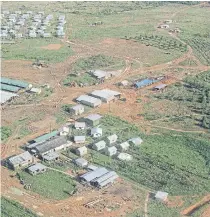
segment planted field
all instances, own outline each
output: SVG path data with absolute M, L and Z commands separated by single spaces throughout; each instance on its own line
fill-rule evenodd
M 140 42 L 141 43 L 146 45 L 147 46 L 153 46 L 167 51 L 170 52 L 174 50 L 177 50 L 181 52 L 186 52 L 187 48 L 186 45 L 185 45 L 177 40 L 168 37 L 155 35 L 149 35 L 143 34 L 145 35 L 139 35 L 134 37 L 126 37 L 127 40 L 131 40 L 133 39 Z
M 31 184 L 31 190 L 43 196 L 51 199 L 58 200 L 64 199 L 70 196 L 73 191 L 75 190 L 76 186 L 76 185 L 70 176 L 68 176 L 59 172 L 53 171 L 47 171 L 46 173 L 40 174 L 36 176 L 33 176 L 25 172 L 20 172 L 20 177 L 24 180 L 26 184 Z
M 36 214 L 32 212 L 28 209 L 19 204 L 18 202 L 7 199 L 8 198 L 1 197 L 1 216 L 4 217 L 36 217 L 38 216 Z
M 104 130 L 104 135 L 109 134 L 110 136 L 110 132 L 116 133 L 119 137 L 119 143 L 135 136 L 140 136 L 144 141 L 141 147 L 131 147 L 128 152 L 130 154 L 134 157 L 134 160 L 130 162 L 122 162 L 98 153 L 95 151 L 90 159 L 95 163 L 109 167 L 115 170 L 125 177 L 155 190 L 164 190 L 174 195 L 185 194 L 195 194 L 199 192 L 208 192 L 210 189 L 210 184 L 208 179 L 209 167 L 208 162 L 210 150 L 210 146 L 208 138 L 203 138 L 195 135 L 180 133 L 175 134 L 158 132 L 160 134 L 146 136 L 141 133 L 138 128 L 131 124 L 118 118 L 110 116 L 106 116 L 102 122 L 102 127 Z
M 191 46 L 193 49 L 195 54 L 203 64 L 208 65 L 210 65 L 210 40 L 209 38 L 199 37 L 194 37 L 196 38 L 192 38 L 188 40 L 188 42 Z

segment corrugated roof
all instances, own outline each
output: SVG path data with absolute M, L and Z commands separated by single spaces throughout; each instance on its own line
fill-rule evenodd
M 161 84 L 154 87 L 156 89 L 161 89 L 166 87 L 168 85 L 164 84 Z
M 53 160 L 59 157 L 59 154 L 55 152 L 49 152 L 51 153 L 47 153 L 47 154 L 43 156 L 43 159 L 48 160 L 48 161 Z
M 82 109 L 84 109 L 84 106 L 80 104 L 73 106 L 70 108 L 76 111 Z
M 91 181 L 97 184 L 99 184 L 103 182 L 111 177 L 115 175 L 116 175 L 118 174 L 114 171 L 109 171 L 109 172 L 101 176 L 100 177 L 93 180 Z
M 118 178 L 119 176 L 116 174 L 114 175 L 100 183 L 99 186 L 99 187 L 103 187 L 106 186 L 106 185 L 111 183 L 115 181 L 114 180 Z
M 66 144 L 67 143 L 67 139 L 65 137 L 61 136 L 57 137 L 56 137 L 41 144 L 35 147 L 37 151 L 41 154 L 54 149 L 61 146 L 62 145 Z
M 151 79 L 144 79 L 144 80 L 136 82 L 135 85 L 137 88 L 140 88 L 151 84 L 158 81 L 159 80 Z
M 29 85 L 30 84 L 24 81 L 13 79 L 2 77 L 1 78 L 1 83 L 12 85 L 17 86 L 23 88 L 27 88 Z
M 10 99 L 10 98 L 18 96 L 17 94 L 12 93 L 0 90 L 1 97 L 0 100 L 1 104 L 4 103 Z
M 75 163 L 78 165 L 87 165 L 88 163 L 88 161 L 83 158 L 77 158 L 79 159 L 75 159 Z
M 34 172 L 38 170 L 42 170 L 48 168 L 46 166 L 40 163 L 37 163 L 29 167 L 28 166 L 28 170 L 31 172 Z
M 74 136 L 74 140 L 75 142 L 78 141 L 85 141 L 86 137 L 85 139 L 85 136 Z
M 102 91 L 112 95 L 115 96 L 117 96 L 121 94 L 120 92 L 108 89 L 103 89 Z
M 102 116 L 98 114 L 91 114 L 89 115 L 85 118 L 93 121 L 94 121 L 99 119 L 103 117 Z
M 20 154 L 13 157 L 9 158 L 9 161 L 14 165 L 21 164 L 23 162 L 30 160 L 32 160 L 33 157 L 31 155 L 27 150 L 26 152 L 24 152 Z
M 36 139 L 33 140 L 37 143 L 44 141 L 53 137 L 57 135 L 58 131 L 56 130 L 57 131 L 53 131 L 49 133 L 48 133 L 36 138 Z
M 80 101 L 84 101 L 89 102 L 94 104 L 95 103 L 101 103 L 101 100 L 97 98 L 92 97 L 87 95 L 82 95 L 75 100 Z
M 3 90 L 13 92 L 18 92 L 20 89 L 20 87 L 13 86 L 5 84 L 2 84 L 1 82 L 0 86 L 1 90 Z
M 85 128 L 85 122 L 75 122 L 75 128 Z
M 99 128 L 95 127 L 97 128 L 92 128 L 91 130 L 91 134 L 96 134 L 94 133 L 102 134 L 102 128 Z
M 97 178 L 107 173 L 108 171 L 106 168 L 102 167 L 101 167 L 93 171 L 91 171 L 86 173 L 79 177 L 86 181 L 89 182 L 96 178 Z
M 101 90 L 96 90 L 92 92 L 91 95 L 102 98 L 109 99 L 114 97 L 113 94 L 111 94 L 105 91 Z
M 129 140 L 127 141 L 129 141 L 135 144 L 135 145 L 139 145 L 144 141 L 139 137 L 135 137 L 137 138 L 133 138 Z

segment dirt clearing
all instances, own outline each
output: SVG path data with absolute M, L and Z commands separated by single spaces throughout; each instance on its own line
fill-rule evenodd
M 60 44 L 49 44 L 49 45 L 41 47 L 42 49 L 51 50 L 58 50 L 63 46 Z

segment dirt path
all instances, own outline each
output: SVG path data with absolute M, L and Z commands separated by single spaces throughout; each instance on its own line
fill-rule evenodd
M 148 217 L 148 209 L 149 195 L 151 193 L 147 193 L 147 196 L 146 196 L 144 209 L 145 217 Z

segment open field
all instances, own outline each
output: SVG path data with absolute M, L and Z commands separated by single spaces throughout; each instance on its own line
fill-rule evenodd
M 19 172 L 20 176 L 27 184 L 31 184 L 31 190 L 41 195 L 50 199 L 60 200 L 69 197 L 71 193 L 75 190 L 75 184 L 71 177 L 55 171 L 47 171 L 46 173 L 37 175 L 38 176 L 33 176 L 25 172 Z
M 100 190 L 85 188 L 73 195 L 69 194 L 77 187 L 71 177 L 63 174 L 65 172 L 76 174 L 80 172 L 80 168 L 75 167 L 70 160 L 76 157 L 69 149 L 61 154 L 62 161 L 47 166 L 57 169 L 61 172 L 50 170 L 44 174 L 32 176 L 23 171 L 19 173 L 28 184 L 32 184 L 32 190 L 25 190 L 17 178 L 11 178 L 12 172 L 2 166 L 2 195 L 18 201 L 30 210 L 43 213 L 44 216 L 65 217 L 73 216 L 104 217 L 126 216 L 131 217 L 182 217 L 182 211 L 200 201 L 210 190 L 209 174 L 210 170 L 209 115 L 209 3 L 189 2 L 174 3 L 168 2 L 85 2 L 23 2 L 10 3 L 4 1 L 3 6 L 9 10 L 22 10 L 43 11 L 47 14 L 59 15 L 65 13 L 67 22 L 65 27 L 66 37 L 62 39 L 30 39 L 19 40 L 13 45 L 2 44 L 2 76 L 24 80 L 38 87 L 49 83 L 50 91 L 42 90 L 42 94 L 28 96 L 21 94 L 20 98 L 2 107 L 2 126 L 8 126 L 11 130 L 6 130 L 2 147 L 2 159 L 24 151 L 19 148 L 28 141 L 49 131 L 60 127 L 72 118 L 68 113 L 63 111 L 63 105 L 74 104 L 73 100 L 80 95 L 89 93 L 95 89 L 107 88 L 122 92 L 122 99 L 110 104 L 103 103 L 100 108 L 90 108 L 85 111 L 84 116 L 95 112 L 103 115 L 101 126 L 103 130 L 103 137 L 116 133 L 119 137 L 118 143 L 123 142 L 132 137 L 140 136 L 143 140 L 142 146 L 138 147 L 131 146 L 127 152 L 133 156 L 133 161 L 126 163 L 89 149 L 89 154 L 85 158 L 90 162 L 115 170 L 120 176 L 119 181 L 108 188 Z M 91 67 L 109 70 L 123 70 L 122 74 L 95 86 L 74 87 L 64 86 L 63 82 L 67 77 L 71 83 L 76 78 L 68 77 L 69 72 L 79 73 L 88 71 Z M 117 83 L 123 80 L 133 81 L 139 79 L 159 76 L 166 76 L 165 82 L 168 86 L 165 90 L 158 92 L 152 90 L 154 85 L 137 90 L 131 87 L 117 87 Z M 147 199 L 148 191 L 155 192 L 159 190 L 169 192 L 169 199 L 166 204 L 158 203 L 151 199 Z M 192 217 L 204 217 L 209 216 L 208 204 L 193 212 Z M 48 63 L 48 68 L 34 69 L 31 64 L 37 58 Z M 77 82 L 95 83 L 95 79 L 86 74 L 77 77 Z M 169 29 L 159 29 L 156 27 L 168 19 L 172 19 Z M 83 205 L 100 198 L 104 199 L 95 207 L 87 208 Z M 180 28 L 180 33 L 168 33 L 170 29 Z M 87 137 L 88 144 L 98 140 Z M 17 207 L 9 209 L 12 217 Z M 98 61 L 93 57 L 106 56 Z M 72 136 L 80 134 L 72 129 Z M 23 193 L 18 195 L 13 188 Z M 102 24 L 94 26 L 95 21 Z M 20 210 L 20 217 L 24 215 Z M 87 130 L 83 133 L 88 135 Z
M 13 216 L 20 217 L 37 217 L 37 215 L 32 212 L 28 209 L 27 209 L 18 203 L 19 202 L 13 201 L 4 197 L 1 197 L 1 216 L 4 217 L 15 217 Z

